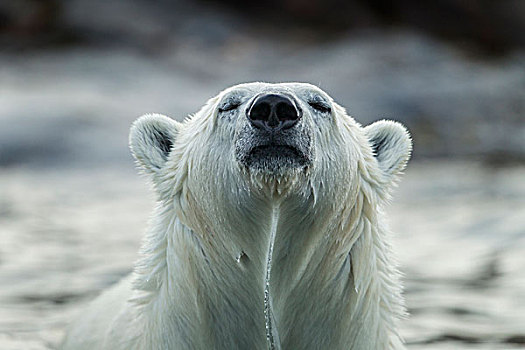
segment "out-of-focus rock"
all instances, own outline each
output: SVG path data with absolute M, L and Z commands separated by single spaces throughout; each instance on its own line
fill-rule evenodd
M 402 0 L 389 1 L 383 0 L 359 0 L 369 4 L 383 18 L 385 23 L 390 23 L 407 26 L 425 31 L 455 41 L 460 45 L 475 44 L 486 52 L 496 54 L 504 52 L 517 47 L 525 48 L 525 2 L 518 0 L 501 0 L 497 1 L 475 0 L 436 0 L 432 1 Z
M 451 39 L 462 45 L 477 46 L 487 53 L 498 54 L 517 47 L 525 47 L 525 2 L 518 0 L 484 1 L 444 0 L 425 1 L 413 0 L 292 0 L 247 1 L 239 0 L 221 0 L 216 3 L 229 3 L 243 15 L 249 15 L 262 22 L 269 22 L 285 28 L 295 25 L 300 25 L 325 30 L 343 30 L 375 26 L 403 26 L 437 35 L 444 38 Z
M 13 49 L 17 50 L 31 48 L 39 48 L 53 46 L 70 42 L 74 39 L 71 34 L 63 30 L 60 25 L 60 20 L 62 13 L 62 2 L 59 0 L 18 0 L 16 1 L 4 1 L 0 2 L 0 44 L 3 49 Z
M 4 47 L 27 48 L 86 41 L 92 44 L 126 44 L 140 47 L 159 45 L 185 34 L 185 28 L 191 27 L 213 39 L 214 35 L 222 31 L 206 31 L 207 18 L 217 13 L 232 12 L 234 16 L 226 23 L 231 24 L 241 21 L 249 23 L 252 29 L 262 28 L 285 32 L 308 29 L 310 36 L 336 37 L 347 30 L 396 26 L 429 33 L 452 40 L 462 47 L 479 48 L 485 53 L 498 54 L 525 47 L 525 2 L 518 0 L 485 1 L 437 0 L 428 2 L 415 0 L 269 0 L 264 2 L 252 0 L 163 0 L 151 2 L 136 0 L 19 0 L 0 3 L 0 39 Z M 192 26 L 196 19 L 200 26 Z M 235 34 L 227 30 L 229 36 Z

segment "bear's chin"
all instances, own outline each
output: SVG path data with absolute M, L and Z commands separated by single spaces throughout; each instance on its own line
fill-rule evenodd
M 243 165 L 251 171 L 249 172 L 278 178 L 292 176 L 307 168 L 310 162 L 309 157 L 300 151 L 298 149 L 288 145 L 265 145 L 253 147 L 240 161 Z

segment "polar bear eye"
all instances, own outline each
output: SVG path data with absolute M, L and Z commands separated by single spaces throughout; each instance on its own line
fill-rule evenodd
M 226 112 L 234 110 L 240 106 L 241 105 L 241 101 L 237 100 L 229 100 L 224 103 L 218 108 L 218 111 L 222 113 L 222 112 Z
M 330 113 L 331 111 L 331 107 L 326 102 L 318 100 L 313 100 L 315 101 L 309 101 L 308 104 L 314 109 L 322 113 Z

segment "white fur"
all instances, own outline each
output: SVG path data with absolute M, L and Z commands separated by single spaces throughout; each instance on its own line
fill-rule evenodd
M 412 142 L 404 127 L 395 122 L 383 121 L 362 128 L 323 92 L 314 86 L 296 83 L 280 84 L 251 83 L 231 87 L 211 100 L 194 116 L 180 124 L 160 115 L 147 115 L 134 123 L 130 137 L 130 145 L 139 165 L 151 178 L 158 195 L 158 204 L 140 253 L 140 258 L 132 275 L 96 300 L 72 327 L 65 340 L 63 349 L 291 349 L 404 349 L 397 328 L 398 321 L 405 313 L 399 278 L 389 243 L 389 233 L 384 222 L 382 209 L 410 155 Z M 309 169 L 277 177 L 243 168 L 234 157 L 233 142 L 245 120 L 240 115 L 230 120 L 218 117 L 218 105 L 227 94 L 240 92 L 249 97 L 262 91 L 287 91 L 302 101 L 305 112 L 302 120 L 312 128 L 315 157 Z M 317 118 L 303 99 L 309 93 L 321 94 L 332 103 L 332 114 L 327 118 Z M 165 136 L 171 140 L 160 147 Z

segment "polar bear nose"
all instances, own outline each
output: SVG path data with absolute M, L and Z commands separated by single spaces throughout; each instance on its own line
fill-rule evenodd
M 285 96 L 276 94 L 265 94 L 256 98 L 247 112 L 248 118 L 252 125 L 258 128 L 273 131 L 290 128 L 296 124 L 301 116 L 301 112 L 292 101 L 291 99 Z

